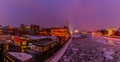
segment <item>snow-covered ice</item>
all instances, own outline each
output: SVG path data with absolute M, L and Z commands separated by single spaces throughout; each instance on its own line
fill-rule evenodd
M 90 38 L 72 39 L 72 41 L 69 45 L 63 56 L 60 58 L 59 62 L 69 62 L 67 61 L 72 62 L 120 62 L 120 40 L 118 39 L 109 38 L 105 37 L 100 37 L 102 38 Z M 111 44 L 112 43 L 114 44 Z

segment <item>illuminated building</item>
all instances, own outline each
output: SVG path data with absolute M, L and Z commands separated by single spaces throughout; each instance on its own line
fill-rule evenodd
M 50 33 L 51 36 L 56 36 L 64 38 L 67 40 L 69 39 L 69 34 L 70 36 L 69 31 L 67 28 L 56 27 L 52 27 L 54 28 L 51 28 Z
M 62 27 L 64 28 L 57 26 L 55 26 L 50 29 L 50 35 L 53 36 L 57 36 L 63 39 L 65 39 L 65 41 L 69 39 L 70 34 L 69 29 L 69 22 L 67 20 L 66 25 L 67 26 Z
M 17 35 L 18 31 L 18 30 L 19 29 L 8 26 L 5 26 L 4 28 L 3 26 L 3 34 L 8 34 L 13 35 Z
M 55 36 L 59 37 L 59 41 L 62 41 L 60 43 L 61 45 L 65 44 L 68 39 L 69 39 L 70 35 L 69 30 L 66 26 L 64 27 L 54 26 L 54 27 L 47 29 L 49 28 L 40 30 L 39 35 L 42 36 Z
M 3 30 L 1 28 L 0 30 L 0 35 L 2 35 L 3 34 Z
M 114 34 L 117 29 L 113 28 L 109 28 L 108 30 L 107 28 L 108 34 L 108 36 L 110 36 Z
M 42 36 L 50 36 L 50 29 L 47 29 L 43 28 L 39 31 L 39 35 Z
M 53 27 L 49 29 L 44 29 L 40 30 L 39 35 L 44 36 L 58 36 L 59 37 L 67 39 L 65 40 L 69 39 L 69 34 L 70 36 L 69 31 L 67 28 L 63 27 L 65 28 L 63 28 L 56 26 L 54 27 Z
M 22 24 L 21 25 L 19 29 L 19 34 L 22 35 L 38 35 L 39 33 L 40 28 L 39 25 L 35 25 L 33 24 L 29 26 L 30 25 L 26 25 Z
M 29 39 L 28 44 L 28 48 L 29 46 L 30 50 L 40 52 L 44 52 L 56 46 L 59 42 L 57 37 L 53 36 L 27 36 Z
M 2 35 L 3 34 L 3 30 L 1 28 L 0 30 L 0 35 Z
M 63 27 L 55 26 L 51 28 L 44 29 L 40 30 L 39 35 L 52 36 L 57 36 L 61 39 L 64 39 L 64 41 L 68 40 L 70 36 L 69 28 L 69 24 L 67 20 L 66 26 Z
M 2 35 L 3 34 L 2 25 L 0 25 L 0 35 Z
M 91 34 L 94 36 L 101 36 L 101 32 L 97 31 L 96 31 Z
M 20 36 L 25 35 L 29 35 L 30 27 L 31 26 L 27 25 L 21 24 L 21 25 L 19 29 L 19 34 Z
M 98 30 L 97 33 L 99 35 L 108 35 L 108 31 L 105 29 L 101 29 L 103 30 Z
M 12 36 L 12 40 L 14 41 L 14 45 L 21 47 L 21 51 L 24 52 L 24 48 L 25 49 L 27 45 L 27 41 L 26 41 L 22 39 L 21 38 L 21 37 L 16 36 Z
M 48 32 L 44 30 L 41 30 L 39 33 L 40 36 L 48 36 Z

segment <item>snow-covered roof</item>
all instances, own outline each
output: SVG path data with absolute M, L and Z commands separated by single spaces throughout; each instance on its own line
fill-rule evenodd
M 28 54 L 24 53 L 14 52 L 8 52 L 8 53 L 19 60 L 23 62 L 27 60 L 32 58 L 32 56 Z
M 54 36 L 35 36 L 27 35 L 27 37 L 34 40 L 41 39 L 49 38 L 52 39 L 56 39 L 58 37 Z

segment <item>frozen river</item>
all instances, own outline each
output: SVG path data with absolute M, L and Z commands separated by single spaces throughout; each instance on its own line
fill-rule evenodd
M 113 38 L 103 37 L 97 37 L 93 38 L 88 38 L 76 39 L 72 39 L 72 41 L 69 45 L 69 46 L 64 54 L 59 61 L 60 62 L 120 62 L 120 39 Z

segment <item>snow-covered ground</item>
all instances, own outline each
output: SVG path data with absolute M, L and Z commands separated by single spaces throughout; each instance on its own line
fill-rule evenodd
M 69 45 L 69 46 L 64 54 L 60 59 L 59 62 L 120 62 L 120 39 L 113 38 L 101 37 L 99 38 L 90 38 L 76 39 L 72 39 L 72 41 Z

